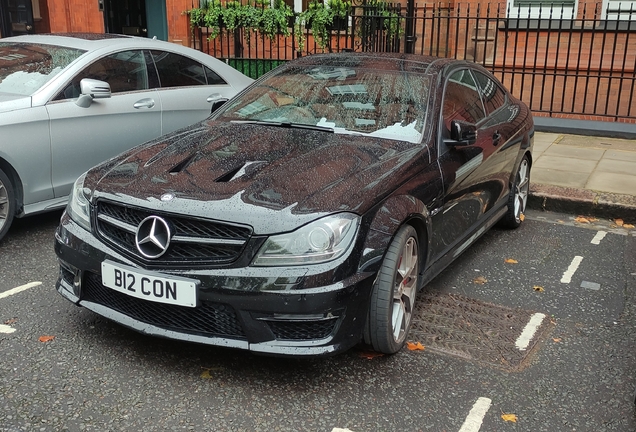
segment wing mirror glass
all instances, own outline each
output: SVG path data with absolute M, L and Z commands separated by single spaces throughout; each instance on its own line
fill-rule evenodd
M 447 145 L 452 146 L 462 146 L 471 145 L 476 142 L 477 134 L 477 130 L 476 125 L 456 120 L 453 120 L 450 125 L 450 140 L 445 140 Z
M 102 99 L 111 97 L 111 92 L 110 85 L 106 82 L 93 79 L 85 78 L 80 81 L 80 95 L 76 102 L 77 105 L 81 107 L 86 108 L 90 106 L 93 99 Z

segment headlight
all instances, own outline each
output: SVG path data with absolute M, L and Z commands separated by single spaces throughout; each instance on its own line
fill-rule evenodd
M 346 252 L 355 239 L 359 222 L 359 217 L 353 214 L 343 213 L 326 217 L 313 222 L 290 233 L 272 236 L 266 241 L 257 254 L 253 262 L 254 266 L 263 266 L 302 265 L 322 263 L 336 259 Z
M 77 179 L 74 183 L 66 210 L 70 217 L 78 224 L 89 231 L 91 230 L 90 213 L 90 204 L 85 194 L 83 185 L 86 174 L 85 173 Z

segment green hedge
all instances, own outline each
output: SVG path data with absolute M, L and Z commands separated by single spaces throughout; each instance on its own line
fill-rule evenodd
M 278 66 L 287 62 L 286 60 L 270 59 L 242 59 L 230 58 L 225 60 L 228 64 L 244 74 L 254 79 L 256 79 Z

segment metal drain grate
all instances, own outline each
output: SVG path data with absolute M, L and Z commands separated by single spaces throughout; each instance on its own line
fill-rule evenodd
M 524 362 L 533 351 L 539 341 L 547 335 L 553 326 L 549 319 L 544 319 L 526 350 L 522 351 L 515 346 L 517 340 L 535 312 L 496 305 L 453 294 L 423 293 L 416 303 L 414 320 L 409 336 L 410 340 L 419 341 L 431 350 L 474 360 L 510 370 L 520 370 L 525 366 Z

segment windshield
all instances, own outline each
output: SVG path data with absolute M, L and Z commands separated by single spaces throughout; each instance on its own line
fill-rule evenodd
M 0 42 L 0 92 L 28 96 L 34 93 L 86 51 L 58 46 L 24 43 L 6 43 Z
M 328 128 L 335 133 L 373 136 L 417 143 L 421 140 L 425 119 L 430 84 L 428 78 L 422 74 L 350 67 L 312 66 L 308 68 L 289 68 L 260 82 L 239 98 L 227 104 L 219 118 L 231 121 L 263 121 L 286 124 L 308 125 Z

